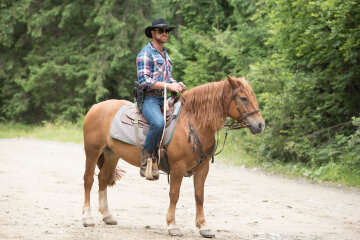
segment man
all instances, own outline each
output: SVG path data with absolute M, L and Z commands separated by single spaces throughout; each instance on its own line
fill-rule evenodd
M 149 131 L 147 133 L 141 158 L 140 176 L 145 177 L 146 171 L 147 159 L 151 157 L 160 140 L 164 126 L 164 119 L 160 108 L 164 105 L 164 88 L 166 82 L 166 89 L 176 92 L 183 92 L 186 88 L 184 84 L 178 83 L 173 79 L 171 74 L 172 68 L 172 63 L 163 45 L 168 41 L 168 34 L 176 27 L 169 27 L 165 20 L 161 18 L 158 18 L 152 21 L 152 26 L 147 27 L 145 30 L 145 35 L 152 40 L 141 50 L 136 59 L 138 80 L 139 84 L 145 91 L 145 96 L 142 108 L 142 113 L 150 125 Z

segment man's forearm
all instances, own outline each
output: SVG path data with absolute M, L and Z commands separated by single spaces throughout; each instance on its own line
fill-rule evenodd
M 176 92 L 182 92 L 186 90 L 186 88 L 184 84 L 176 83 L 167 83 L 167 90 L 170 90 Z M 165 82 L 156 82 L 149 88 L 152 89 L 164 89 Z
M 164 82 L 157 82 L 153 84 L 150 88 L 151 89 L 164 89 L 164 84 L 165 86 Z

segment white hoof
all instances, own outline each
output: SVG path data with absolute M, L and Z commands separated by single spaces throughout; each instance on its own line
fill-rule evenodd
M 117 221 L 116 220 L 112 215 L 107 215 L 109 216 L 103 217 L 103 220 L 106 224 L 111 225 L 117 225 Z
M 214 238 L 215 236 L 215 234 L 208 228 L 204 226 L 205 227 L 200 227 L 199 231 L 200 235 L 206 238 Z
M 183 234 L 180 229 L 181 228 L 179 228 L 175 225 L 171 225 L 168 227 L 168 231 L 171 236 L 175 236 L 182 237 L 183 235 Z
M 82 220 L 83 224 L 84 227 L 93 226 L 95 225 L 95 223 L 91 215 L 91 207 L 86 207 L 84 208 L 83 209 L 83 216 Z
M 95 222 L 94 222 L 92 217 L 84 217 L 82 218 L 83 226 L 86 227 L 90 227 L 95 226 Z

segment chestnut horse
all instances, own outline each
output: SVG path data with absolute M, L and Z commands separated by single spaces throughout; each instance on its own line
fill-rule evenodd
M 175 220 L 175 210 L 183 177 L 189 171 L 193 171 L 196 208 L 196 225 L 199 229 L 201 235 L 205 237 L 214 237 L 213 232 L 207 228 L 203 210 L 204 194 L 204 185 L 209 169 L 210 154 L 197 163 L 197 154 L 199 150 L 199 145 L 195 145 L 195 152 L 193 151 L 194 143 L 194 136 L 189 143 L 189 132 L 191 123 L 195 130 L 204 152 L 209 152 L 213 147 L 216 132 L 223 126 L 227 117 L 245 123 L 253 134 L 261 133 L 265 127 L 264 121 L 258 109 L 258 104 L 253 90 L 244 78 L 233 78 L 228 76 L 225 80 L 202 85 L 187 91 L 181 96 L 182 108 L 172 139 L 167 148 L 167 152 L 170 169 L 170 189 L 169 193 L 170 203 L 166 219 L 170 235 L 182 236 L 182 232 L 177 226 Z M 103 216 L 103 222 L 113 225 L 118 223 L 109 211 L 107 199 L 107 186 L 113 185 L 120 175 L 116 166 L 120 158 L 135 166 L 140 168 L 140 153 L 137 147 L 114 139 L 109 134 L 110 125 L 116 113 L 122 106 L 132 103 L 124 100 L 108 100 L 94 105 L 88 112 L 85 118 L 83 128 L 86 159 L 86 167 L 84 177 L 85 198 L 83 208 L 83 226 L 93 226 L 94 222 L 91 215 L 90 200 L 90 192 L 94 179 L 94 175 L 96 164 L 101 169 L 98 175 L 99 185 L 99 210 Z M 145 181 L 145 178 L 141 179 L 139 175 L 139 181 Z

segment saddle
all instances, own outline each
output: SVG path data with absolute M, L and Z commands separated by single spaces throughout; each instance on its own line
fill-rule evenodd
M 110 136 L 116 139 L 132 145 L 137 145 L 135 130 L 135 126 L 136 110 L 137 108 L 136 103 L 122 106 L 115 115 L 114 119 L 112 121 L 109 132 Z M 167 112 L 165 129 L 163 143 L 165 147 L 170 143 L 174 129 L 176 125 L 177 121 L 181 108 L 181 102 L 176 98 L 170 98 L 168 102 L 169 108 Z M 139 114 L 138 119 L 139 134 L 138 135 L 141 145 L 143 145 L 145 141 L 146 135 L 149 129 L 149 124 L 142 114 Z
M 121 116 L 121 122 L 128 125 L 133 126 L 135 126 L 136 122 L 135 123 L 136 114 L 137 114 L 132 108 L 128 108 L 130 109 L 125 110 L 123 114 Z M 175 102 L 179 99 L 175 98 L 170 98 L 168 102 L 169 110 L 166 111 L 166 119 L 165 128 L 166 128 L 170 125 L 175 109 Z M 143 134 L 146 135 L 149 129 L 149 124 L 147 120 L 145 119 L 144 115 L 140 113 L 138 117 L 138 126 L 143 129 Z M 162 107 L 162 111 L 163 113 L 163 109 Z

